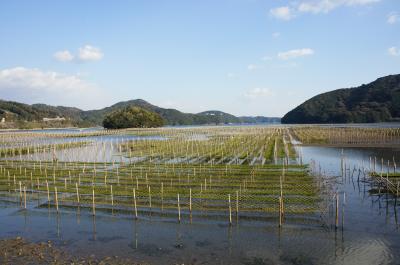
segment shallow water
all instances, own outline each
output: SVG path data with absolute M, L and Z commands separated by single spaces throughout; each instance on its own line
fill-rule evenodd
M 185 215 L 180 224 L 173 218 L 143 215 L 136 221 L 131 214 L 113 214 L 99 211 L 94 219 L 89 210 L 81 209 L 78 214 L 76 209 L 63 208 L 58 216 L 53 208 L 39 207 L 33 201 L 26 210 L 18 209 L 19 205 L 0 198 L 0 238 L 16 236 L 21 236 L 33 241 L 44 241 L 51 240 L 78 255 L 87 255 L 132 257 L 138 261 L 144 261 L 156 264 L 173 264 L 177 263 L 194 264 L 399 264 L 400 256 L 400 235 L 398 217 L 399 206 L 394 207 L 394 198 L 384 195 L 378 196 L 369 194 L 370 184 L 355 176 L 351 178 L 349 172 L 345 177 L 341 177 L 341 156 L 345 157 L 346 167 L 352 170 L 354 166 L 369 168 L 369 157 L 377 157 L 377 169 L 380 170 L 380 157 L 384 158 L 384 161 L 400 158 L 400 148 L 329 148 L 327 147 L 301 147 L 302 159 L 305 164 L 314 161 L 317 168 L 333 181 L 335 187 L 340 195 L 339 229 L 334 229 L 333 209 L 324 215 L 320 221 L 300 224 L 291 221 L 279 229 L 276 219 L 266 221 L 241 219 L 229 226 L 227 220 L 206 221 L 194 218 L 191 223 Z M 383 170 L 387 170 L 385 162 Z

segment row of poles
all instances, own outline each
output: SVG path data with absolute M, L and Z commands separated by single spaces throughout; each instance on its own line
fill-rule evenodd
M 236 201 L 234 207 L 235 207 L 234 211 L 232 208 L 232 204 L 231 194 L 228 194 L 227 203 L 228 201 L 229 225 L 233 225 L 232 212 L 235 212 L 237 218 L 239 218 L 239 191 L 236 191 Z M 27 210 L 27 189 L 25 185 L 22 185 L 22 181 L 19 181 L 19 190 L 20 206 Z M 284 220 L 284 202 L 283 198 L 282 181 L 281 184 L 281 190 L 279 198 L 279 226 L 282 227 Z M 53 199 L 57 214 L 60 212 L 59 201 L 59 193 L 56 186 L 54 186 L 54 194 Z M 137 189 L 133 188 L 133 208 L 135 219 L 139 218 L 138 217 L 138 210 L 137 201 L 136 190 Z M 93 186 L 91 197 L 91 203 L 92 215 L 95 216 L 96 214 L 96 201 L 95 190 Z M 182 219 L 180 194 L 178 192 L 177 197 L 178 223 L 179 221 L 180 223 Z M 46 187 L 47 203 L 50 207 L 51 198 L 51 194 L 49 184 L 46 180 Z M 77 181 L 75 184 L 76 194 L 76 198 L 78 206 L 81 206 L 81 204 L 79 188 Z M 189 208 L 190 216 L 192 213 L 192 191 L 190 188 L 189 195 Z M 110 186 L 111 192 L 110 196 L 111 200 L 111 206 L 114 207 L 114 197 L 112 185 Z M 148 188 L 149 194 L 149 208 L 152 209 L 151 198 L 151 191 L 150 187 Z

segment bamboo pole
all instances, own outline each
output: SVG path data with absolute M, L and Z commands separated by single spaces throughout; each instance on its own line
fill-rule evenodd
M 111 202 L 113 208 L 114 205 L 113 193 L 113 189 L 111 184 L 110 187 L 111 191 L 110 189 L 111 195 Z
M 177 195 L 177 199 L 178 213 L 178 221 L 180 224 L 181 220 L 181 212 L 180 205 L 180 201 L 179 192 Z
M 55 187 L 55 195 L 56 209 L 57 213 L 59 213 L 58 198 L 57 188 L 55 185 L 54 189 Z
M 133 188 L 134 205 L 135 217 L 136 220 L 138 218 L 137 209 L 136 194 L 135 188 Z
M 336 204 L 335 219 L 335 226 L 336 230 L 338 228 L 339 220 L 339 197 L 337 191 L 336 194 Z
M 50 205 L 50 195 L 48 182 L 46 179 L 46 186 L 47 192 L 48 206 Z
M 236 216 L 238 219 L 239 215 L 239 191 L 236 191 Z
M 228 198 L 229 212 L 229 225 L 232 225 L 232 221 L 231 206 L 231 198 L 230 194 L 228 194 Z
M 19 192 L 20 206 L 22 206 L 22 184 L 20 180 L 19 182 Z
M 343 192 L 343 196 L 342 207 L 342 229 L 344 229 L 344 213 L 346 202 L 346 194 L 347 193 Z
M 148 191 L 149 203 L 150 211 L 152 209 L 151 196 L 151 188 L 152 187 L 148 186 Z
M 27 203 L 26 198 L 26 186 L 24 186 L 23 190 L 24 188 L 24 209 L 28 208 L 26 207 Z
M 161 184 L 161 209 L 163 212 L 163 181 Z
M 279 227 L 282 227 L 283 222 L 282 207 L 282 198 L 283 197 L 279 196 Z
M 93 213 L 92 211 L 94 217 L 95 215 L 95 193 L 94 188 L 93 186 L 92 193 L 92 207 Z
M 192 190 L 190 187 L 189 192 L 189 210 L 191 214 L 192 212 Z
M 76 194 L 78 206 L 80 205 L 80 199 L 79 192 L 78 183 L 77 182 L 75 183 L 76 189 Z

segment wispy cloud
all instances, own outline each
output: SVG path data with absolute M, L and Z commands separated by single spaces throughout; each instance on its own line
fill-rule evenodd
M 53 57 L 57 60 L 61 62 L 69 62 L 73 61 L 80 62 L 97 61 L 101 60 L 104 56 L 104 55 L 100 48 L 92 46 L 93 45 L 86 45 L 84 46 L 79 48 L 77 54 L 78 55 L 73 55 L 69 50 L 65 50 L 54 52 Z
M 53 54 L 55 55 L 53 55 L 56 60 L 63 62 L 68 62 L 73 60 L 74 58 L 74 57 L 71 53 L 70 51 L 66 50 L 62 51 L 59 51 L 55 53 Z
M 79 52 L 78 56 L 81 61 L 97 61 L 102 59 L 104 55 L 100 49 L 100 48 L 95 47 L 90 45 L 86 45 L 83 47 L 79 48 Z
M 400 49 L 396 47 L 390 47 L 388 50 L 389 55 L 397 57 L 398 56 L 400 56 Z
M 400 21 L 400 14 L 397 12 L 392 12 L 388 14 L 387 19 L 387 23 L 392 24 L 394 24 Z
M 292 2 L 290 6 L 285 6 L 277 7 L 270 9 L 270 14 L 274 17 L 278 19 L 287 21 L 292 19 L 303 13 L 309 13 L 313 14 L 328 13 L 337 8 L 344 6 L 349 6 L 347 7 L 356 6 L 363 6 L 368 5 L 374 3 L 380 2 L 382 0 L 308 0 L 306 1 Z
M 367 5 L 373 3 L 379 2 L 381 0 L 319 0 L 317 1 L 304 1 L 300 3 L 298 7 L 298 11 L 303 12 L 307 12 L 316 14 L 321 13 L 327 13 L 339 7 L 344 6 L 360 6 Z
M 274 93 L 268 88 L 254 88 L 245 92 L 244 96 L 247 98 L 252 99 L 254 99 L 264 97 L 270 97 L 274 95 Z
M 314 54 L 314 50 L 309 48 L 304 48 L 302 49 L 295 49 L 283 52 L 278 53 L 277 57 L 282 60 L 287 60 L 296 58 L 300 57 L 309 56 Z
M 97 86 L 82 79 L 76 75 L 68 75 L 51 71 L 44 71 L 34 68 L 16 67 L 7 69 L 0 70 L 0 92 L 3 98 L 11 100 L 22 101 L 28 103 L 49 103 L 53 105 L 65 105 L 83 107 L 85 108 L 101 106 L 107 98 Z M 96 96 L 96 102 L 87 100 Z M 92 103 L 97 105 L 91 105 Z
M 274 8 L 270 10 L 270 15 L 275 18 L 280 20 L 284 20 L 287 21 L 292 19 L 293 18 L 294 18 L 293 10 L 288 6 L 284 6 L 280 7 Z

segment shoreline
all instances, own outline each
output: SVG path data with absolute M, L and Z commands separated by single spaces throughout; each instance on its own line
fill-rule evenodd
M 52 241 L 40 242 L 35 243 L 21 237 L 14 237 L 10 238 L 4 238 L 0 239 L 0 248 L 2 251 L 0 257 L 0 263 L 3 264 L 108 264 L 112 265 L 123 264 L 129 264 L 142 265 L 148 263 L 138 263 L 131 259 L 127 258 L 123 258 L 116 256 L 111 256 L 99 257 L 92 255 L 80 257 L 73 253 L 65 247 L 55 245 Z

